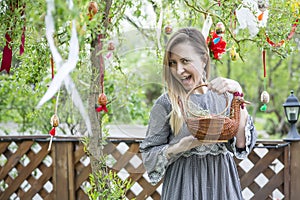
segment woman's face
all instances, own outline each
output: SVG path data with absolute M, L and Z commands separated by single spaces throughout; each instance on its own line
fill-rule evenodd
M 172 74 L 179 83 L 183 86 L 186 91 L 188 91 L 195 87 L 197 85 L 203 82 L 203 77 L 202 77 L 205 66 L 205 63 L 201 60 L 202 56 L 196 53 L 193 46 L 192 46 L 187 43 L 181 43 L 183 44 L 178 44 L 174 46 L 171 50 L 169 62 L 169 66 Z

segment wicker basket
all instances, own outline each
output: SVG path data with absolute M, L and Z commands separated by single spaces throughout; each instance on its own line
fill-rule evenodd
M 224 115 L 227 110 L 229 106 L 229 98 L 227 94 L 228 93 L 224 93 L 224 97 L 226 98 L 226 105 L 224 111 L 218 114 L 208 115 L 210 116 L 204 116 L 198 115 L 191 111 L 187 103 L 189 98 L 193 91 L 201 87 L 207 86 L 207 84 L 201 84 L 192 89 L 187 95 L 185 103 L 185 107 L 188 111 L 183 113 L 187 126 L 193 136 L 200 140 L 208 142 L 225 142 L 233 137 L 237 134 L 239 125 L 240 113 L 240 106 L 243 101 L 241 101 L 242 97 L 237 97 L 235 96 L 231 103 L 230 112 L 230 118 Z

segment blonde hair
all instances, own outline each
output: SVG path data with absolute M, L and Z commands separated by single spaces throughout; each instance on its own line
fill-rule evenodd
M 183 28 L 174 33 L 167 43 L 163 61 L 163 79 L 166 84 L 167 88 L 167 92 L 172 106 L 172 110 L 170 114 L 170 125 L 173 132 L 176 136 L 184 123 L 184 119 L 181 111 L 181 107 L 179 105 L 179 100 L 183 103 L 180 105 L 184 106 L 184 102 L 187 94 L 187 92 L 179 82 L 175 78 L 172 74 L 170 70 L 169 63 L 169 58 L 173 47 L 178 44 L 187 43 L 193 47 L 194 47 L 196 53 L 200 53 L 199 54 L 206 64 L 204 68 L 206 81 L 209 77 L 210 71 L 210 62 L 208 48 L 206 43 L 206 39 L 205 39 L 200 31 L 194 28 Z

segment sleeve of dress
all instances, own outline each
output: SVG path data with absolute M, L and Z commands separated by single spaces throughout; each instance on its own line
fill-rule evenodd
M 246 158 L 253 148 L 256 142 L 257 138 L 257 134 L 253 121 L 252 117 L 249 114 L 248 116 L 245 128 L 245 132 L 246 144 L 245 148 L 237 148 L 236 145 L 236 138 L 233 139 L 231 145 L 231 147 L 235 156 L 239 159 L 243 159 Z
M 166 106 L 156 103 L 153 107 L 150 113 L 150 117 L 147 130 L 146 137 L 140 145 L 140 151 L 142 155 L 143 163 L 146 170 L 151 183 L 153 185 L 157 183 L 162 179 L 164 175 L 169 162 L 165 155 L 169 140 L 169 136 L 171 133 L 171 129 L 169 125 L 169 118 L 168 113 Z

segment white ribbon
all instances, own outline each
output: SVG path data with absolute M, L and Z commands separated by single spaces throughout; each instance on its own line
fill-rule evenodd
M 202 33 L 205 39 L 207 39 L 207 38 L 209 34 L 210 29 L 213 23 L 212 19 L 210 15 L 208 15 L 204 22 L 202 29 Z
M 92 135 L 91 123 L 88 115 L 85 110 L 83 103 L 74 83 L 69 74 L 70 72 L 74 70 L 78 61 L 79 57 L 79 47 L 77 34 L 76 29 L 76 21 L 72 19 L 72 26 L 70 42 L 68 60 L 64 61 L 57 49 L 54 42 L 53 35 L 55 30 L 54 25 L 54 20 L 52 14 L 55 8 L 54 4 L 54 0 L 47 0 L 47 14 L 45 18 L 46 30 L 46 36 L 54 61 L 56 64 L 58 69 L 57 73 L 54 77 L 47 91 L 42 98 L 36 107 L 39 108 L 46 102 L 52 98 L 59 90 L 63 82 L 68 92 L 72 97 L 72 100 L 74 104 L 78 109 L 85 122 L 87 129 L 89 135 Z M 73 7 L 73 1 L 71 0 L 69 2 L 69 8 L 72 9 Z

